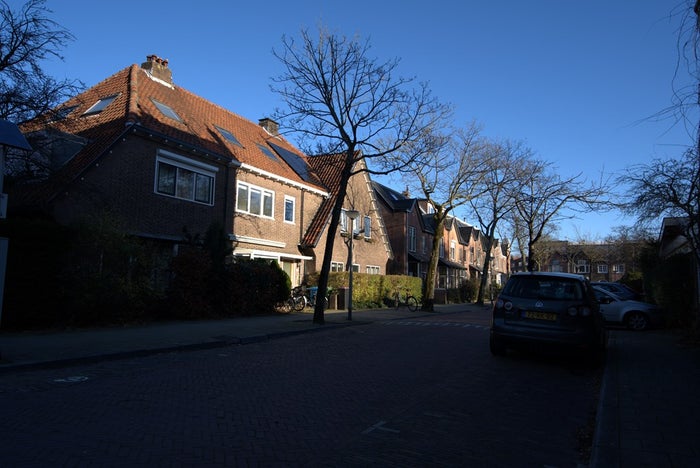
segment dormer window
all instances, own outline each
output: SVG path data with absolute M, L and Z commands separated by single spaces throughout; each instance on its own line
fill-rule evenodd
M 243 146 L 231 132 L 220 127 L 216 126 L 215 126 L 217 130 L 221 133 L 224 138 L 230 142 L 240 147 L 244 147 Z
M 106 107 L 114 101 L 118 95 L 116 94 L 114 95 L 100 99 L 83 114 L 84 116 L 97 114 L 102 112 Z
M 150 99 L 153 102 L 163 115 L 179 122 L 181 122 L 180 116 L 171 108 L 169 106 L 154 99 Z

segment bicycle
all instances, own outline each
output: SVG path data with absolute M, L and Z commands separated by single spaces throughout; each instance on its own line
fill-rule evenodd
M 302 311 L 308 302 L 307 298 L 304 294 L 304 288 L 299 286 L 292 289 L 291 294 L 289 298 L 276 304 L 275 309 L 278 313 L 287 314 L 293 310 L 299 312 L 297 311 Z
M 394 301 L 395 309 L 399 309 L 400 306 L 405 306 L 412 312 L 416 310 L 418 306 L 418 302 L 416 298 L 411 294 L 409 289 L 406 287 L 406 292 L 404 296 L 401 295 L 398 289 L 396 291 L 394 295 Z
M 306 288 L 302 286 L 298 286 L 292 289 L 292 294 L 290 299 L 291 303 L 291 307 L 296 311 L 301 311 L 305 308 L 308 303 L 308 299 L 306 296 Z
M 307 296 L 304 296 L 307 302 L 307 305 L 313 308 L 316 304 L 316 300 L 318 288 L 316 287 L 312 287 L 307 289 Z M 328 309 L 329 305 L 329 299 L 327 294 L 325 298 L 324 296 L 324 301 L 323 310 Z

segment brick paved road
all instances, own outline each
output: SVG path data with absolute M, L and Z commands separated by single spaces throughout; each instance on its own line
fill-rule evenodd
M 585 425 L 595 407 L 597 372 L 568 366 L 565 362 L 520 354 L 497 360 L 488 353 L 488 326 L 480 319 L 464 313 L 364 325 L 215 350 L 168 354 L 80 367 L 0 376 L 0 402 L 3 423 L 0 427 L 1 465 L 6 466 L 428 466 L 577 466 L 580 462 L 576 432 Z

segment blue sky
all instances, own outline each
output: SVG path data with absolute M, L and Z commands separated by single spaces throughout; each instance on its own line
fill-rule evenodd
M 694 126 L 673 125 L 673 121 L 649 118 L 671 105 L 678 50 L 679 7 L 693 2 L 689 0 L 580 0 L 500 0 L 502 1 L 446 0 L 436 3 L 420 1 L 294 1 L 228 2 L 201 0 L 191 4 L 157 0 L 139 1 L 49 0 L 47 6 L 54 12 L 52 17 L 77 37 L 64 51 L 65 61 L 48 64 L 48 71 L 58 77 L 78 78 L 90 86 L 128 65 L 143 62 L 150 53 L 168 59 L 175 83 L 253 121 L 270 114 L 283 103 L 270 91 L 271 77 L 281 74 L 282 66 L 272 55 L 272 49 L 280 47 L 282 35 L 294 36 L 303 28 L 315 29 L 320 22 L 336 33 L 370 39 L 371 54 L 381 61 L 400 58 L 399 74 L 428 82 L 436 97 L 455 106 L 455 126 L 479 121 L 487 137 L 522 141 L 544 160 L 552 161 L 564 177 L 581 173 L 590 178 L 619 173 L 632 164 L 649 162 L 656 157 L 676 157 L 694 141 Z M 559 238 L 600 240 L 616 226 L 633 222 L 615 213 L 589 215 L 560 224 Z M 694 83 L 681 72 L 676 84 Z M 475 222 L 465 210 L 455 214 Z M 9 0 L 10 5 L 21 5 L 23 1 Z

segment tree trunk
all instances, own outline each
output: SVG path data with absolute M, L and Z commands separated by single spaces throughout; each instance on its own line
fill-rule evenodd
M 528 252 L 527 271 L 529 272 L 536 271 L 536 264 L 533 246 L 535 245 L 529 241 L 528 246 Z
M 332 211 L 331 218 L 328 228 L 321 271 L 319 276 L 316 302 L 314 308 L 313 323 L 320 324 L 325 324 L 324 309 L 325 302 L 323 299 L 326 295 L 327 290 L 335 238 L 336 236 L 341 212 L 347 192 L 347 186 L 351 175 L 351 171 L 354 164 L 354 151 L 349 153 L 346 157 L 341 175 L 338 194 Z
M 484 260 L 482 271 L 482 275 L 480 281 L 480 285 L 479 289 L 476 303 L 480 305 L 484 305 L 484 292 L 487 286 L 491 286 L 488 283 L 488 278 L 490 267 L 491 253 L 493 245 L 493 232 L 489 232 L 487 236 L 486 249 L 486 256 Z
M 442 216 L 441 209 L 438 209 L 434 215 L 433 218 L 435 222 L 435 234 L 433 238 L 432 249 L 429 265 L 426 278 L 425 292 L 422 304 L 422 310 L 432 312 L 434 311 L 435 294 L 435 288 L 438 264 L 439 256 L 439 248 L 444 232 L 444 217 Z

